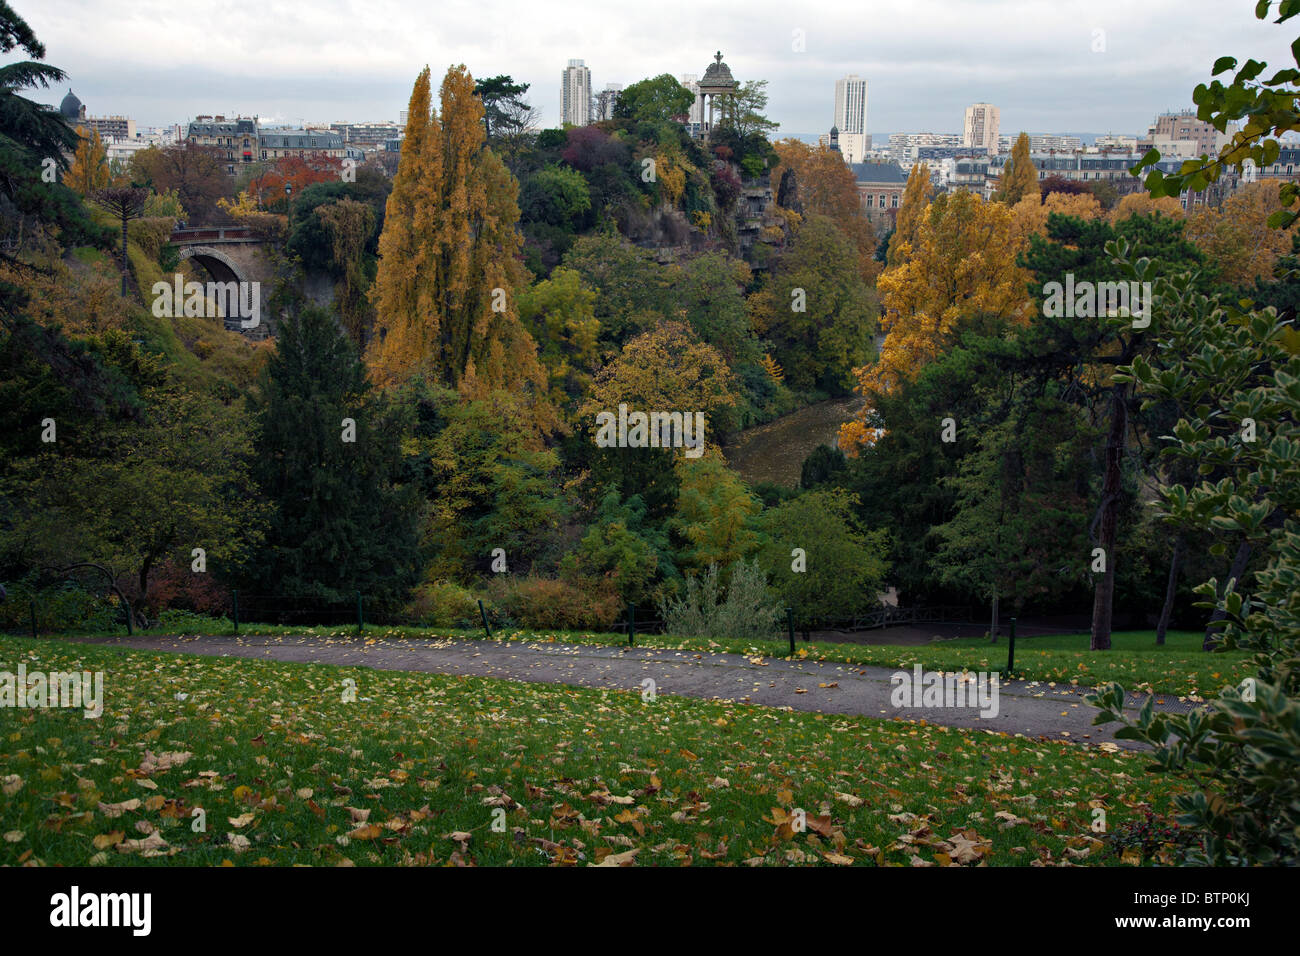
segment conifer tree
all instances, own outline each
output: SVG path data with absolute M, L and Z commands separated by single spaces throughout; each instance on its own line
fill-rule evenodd
M 261 394 L 252 407 L 261 427 L 255 446 L 254 477 L 274 507 L 263 550 L 252 565 L 258 593 L 312 598 L 325 602 L 348 602 L 357 590 L 381 607 L 402 601 L 418 570 L 418 501 L 413 488 L 403 488 L 394 483 L 402 468 L 398 421 L 383 399 L 373 394 L 355 350 L 331 313 L 310 307 L 283 323 L 275 352 L 268 364 Z

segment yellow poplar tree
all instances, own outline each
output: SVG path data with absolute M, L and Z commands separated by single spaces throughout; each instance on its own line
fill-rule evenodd
M 1000 182 L 1000 188 L 997 198 L 1008 205 L 1013 206 L 1028 196 L 1039 196 L 1040 190 L 1038 172 L 1030 156 L 1030 142 L 1027 134 L 1021 131 L 1013 148 L 1011 158 L 1004 169 Z
M 112 175 L 107 159 L 107 151 L 97 130 L 78 127 L 80 137 L 72 162 L 62 178 L 62 183 L 84 197 L 106 188 L 112 185 Z
M 918 230 L 933 193 L 928 165 L 921 163 L 913 166 L 909 176 L 897 215 L 894 234 L 890 239 L 887 255 L 888 267 L 898 266 L 907 258 L 915 244 Z
M 375 333 L 366 357 L 373 379 L 385 388 L 420 375 L 459 391 L 466 399 L 481 398 L 498 389 L 512 392 L 527 404 L 534 426 L 549 432 L 557 426 L 556 414 L 547 397 L 547 375 L 537 356 L 537 345 L 519 319 L 517 296 L 527 285 L 527 273 L 520 259 L 518 183 L 484 143 L 483 106 L 465 66 L 450 67 L 440 88 L 440 113 L 432 112 L 429 68 L 418 77 L 409 104 L 408 125 L 379 243 L 380 260 L 371 298 L 376 310 Z

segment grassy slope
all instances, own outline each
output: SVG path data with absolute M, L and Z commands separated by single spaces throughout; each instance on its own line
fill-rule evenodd
M 0 711 L 0 864 L 373 864 L 584 864 L 611 857 L 645 864 L 940 863 L 1116 862 L 1119 855 L 1089 832 L 1093 805 L 1106 808 L 1112 833 L 1170 807 L 1171 784 L 1146 775 L 1143 756 L 916 724 L 800 713 L 664 697 L 645 703 L 639 694 L 327 666 L 185 656 L 0 637 L 0 670 L 103 670 L 107 705 L 100 720 L 58 709 Z M 782 820 L 798 807 L 808 813 L 808 832 L 794 833 Z M 191 832 L 191 809 L 206 811 L 207 832 Z M 494 804 L 505 810 L 505 832 L 492 832 Z M 346 678 L 356 680 L 356 702 L 343 702 Z

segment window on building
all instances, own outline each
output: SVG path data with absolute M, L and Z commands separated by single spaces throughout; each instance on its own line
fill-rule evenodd
M 899 198 L 898 194 L 894 194 L 891 198 L 891 208 L 898 208 L 899 204 Z
M 879 208 L 882 209 L 886 208 L 886 198 L 884 194 L 879 195 Z

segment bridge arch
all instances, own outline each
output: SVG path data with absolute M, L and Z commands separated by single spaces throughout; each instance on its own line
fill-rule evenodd
M 193 245 L 182 247 L 179 251 L 179 259 L 193 259 L 207 271 L 214 281 L 223 282 L 233 281 L 243 283 L 249 281 L 240 265 L 225 253 L 211 246 Z

